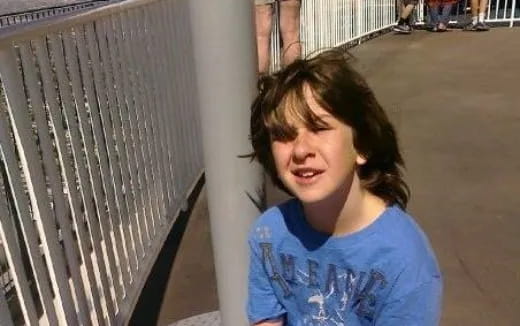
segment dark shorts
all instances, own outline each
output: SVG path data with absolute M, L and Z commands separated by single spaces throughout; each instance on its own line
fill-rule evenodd
M 406 6 L 412 4 L 412 5 L 416 5 L 418 4 L 418 0 L 402 0 L 404 5 Z

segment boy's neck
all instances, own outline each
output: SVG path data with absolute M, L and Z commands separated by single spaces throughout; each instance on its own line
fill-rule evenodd
M 386 203 L 380 198 L 374 195 L 362 187 L 356 174 L 349 186 L 345 186 L 342 192 L 339 192 L 333 196 L 317 203 L 307 204 L 303 204 L 305 215 L 308 222 L 315 230 L 319 232 L 338 236 L 353 233 L 361 230 L 375 221 L 383 212 L 386 208 Z

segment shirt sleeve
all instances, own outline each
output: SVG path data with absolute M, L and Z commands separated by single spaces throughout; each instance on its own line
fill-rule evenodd
M 279 301 L 275 294 L 267 271 L 262 261 L 262 256 L 257 243 L 251 240 L 249 241 L 250 255 L 250 261 L 248 287 L 248 294 L 247 311 L 249 322 L 252 324 L 258 323 L 262 321 L 274 321 L 283 319 L 286 312 L 284 308 Z
M 441 314 L 442 294 L 442 279 L 439 277 L 432 277 L 432 279 L 419 285 L 409 292 L 397 298 L 392 299 L 384 305 L 380 314 L 375 323 L 375 326 L 438 326 Z

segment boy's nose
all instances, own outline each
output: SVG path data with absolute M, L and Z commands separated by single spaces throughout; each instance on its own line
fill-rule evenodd
M 308 157 L 314 155 L 311 142 L 308 135 L 307 131 L 299 131 L 297 136 L 294 141 L 293 146 L 293 159 L 297 162 L 304 161 Z

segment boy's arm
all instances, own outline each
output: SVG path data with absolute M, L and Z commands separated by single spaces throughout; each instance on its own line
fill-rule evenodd
M 430 280 L 419 285 L 409 292 L 397 298 L 393 298 L 383 306 L 382 310 L 375 322 L 375 326 L 438 326 L 440 321 L 442 298 L 442 279 L 434 277 Z

